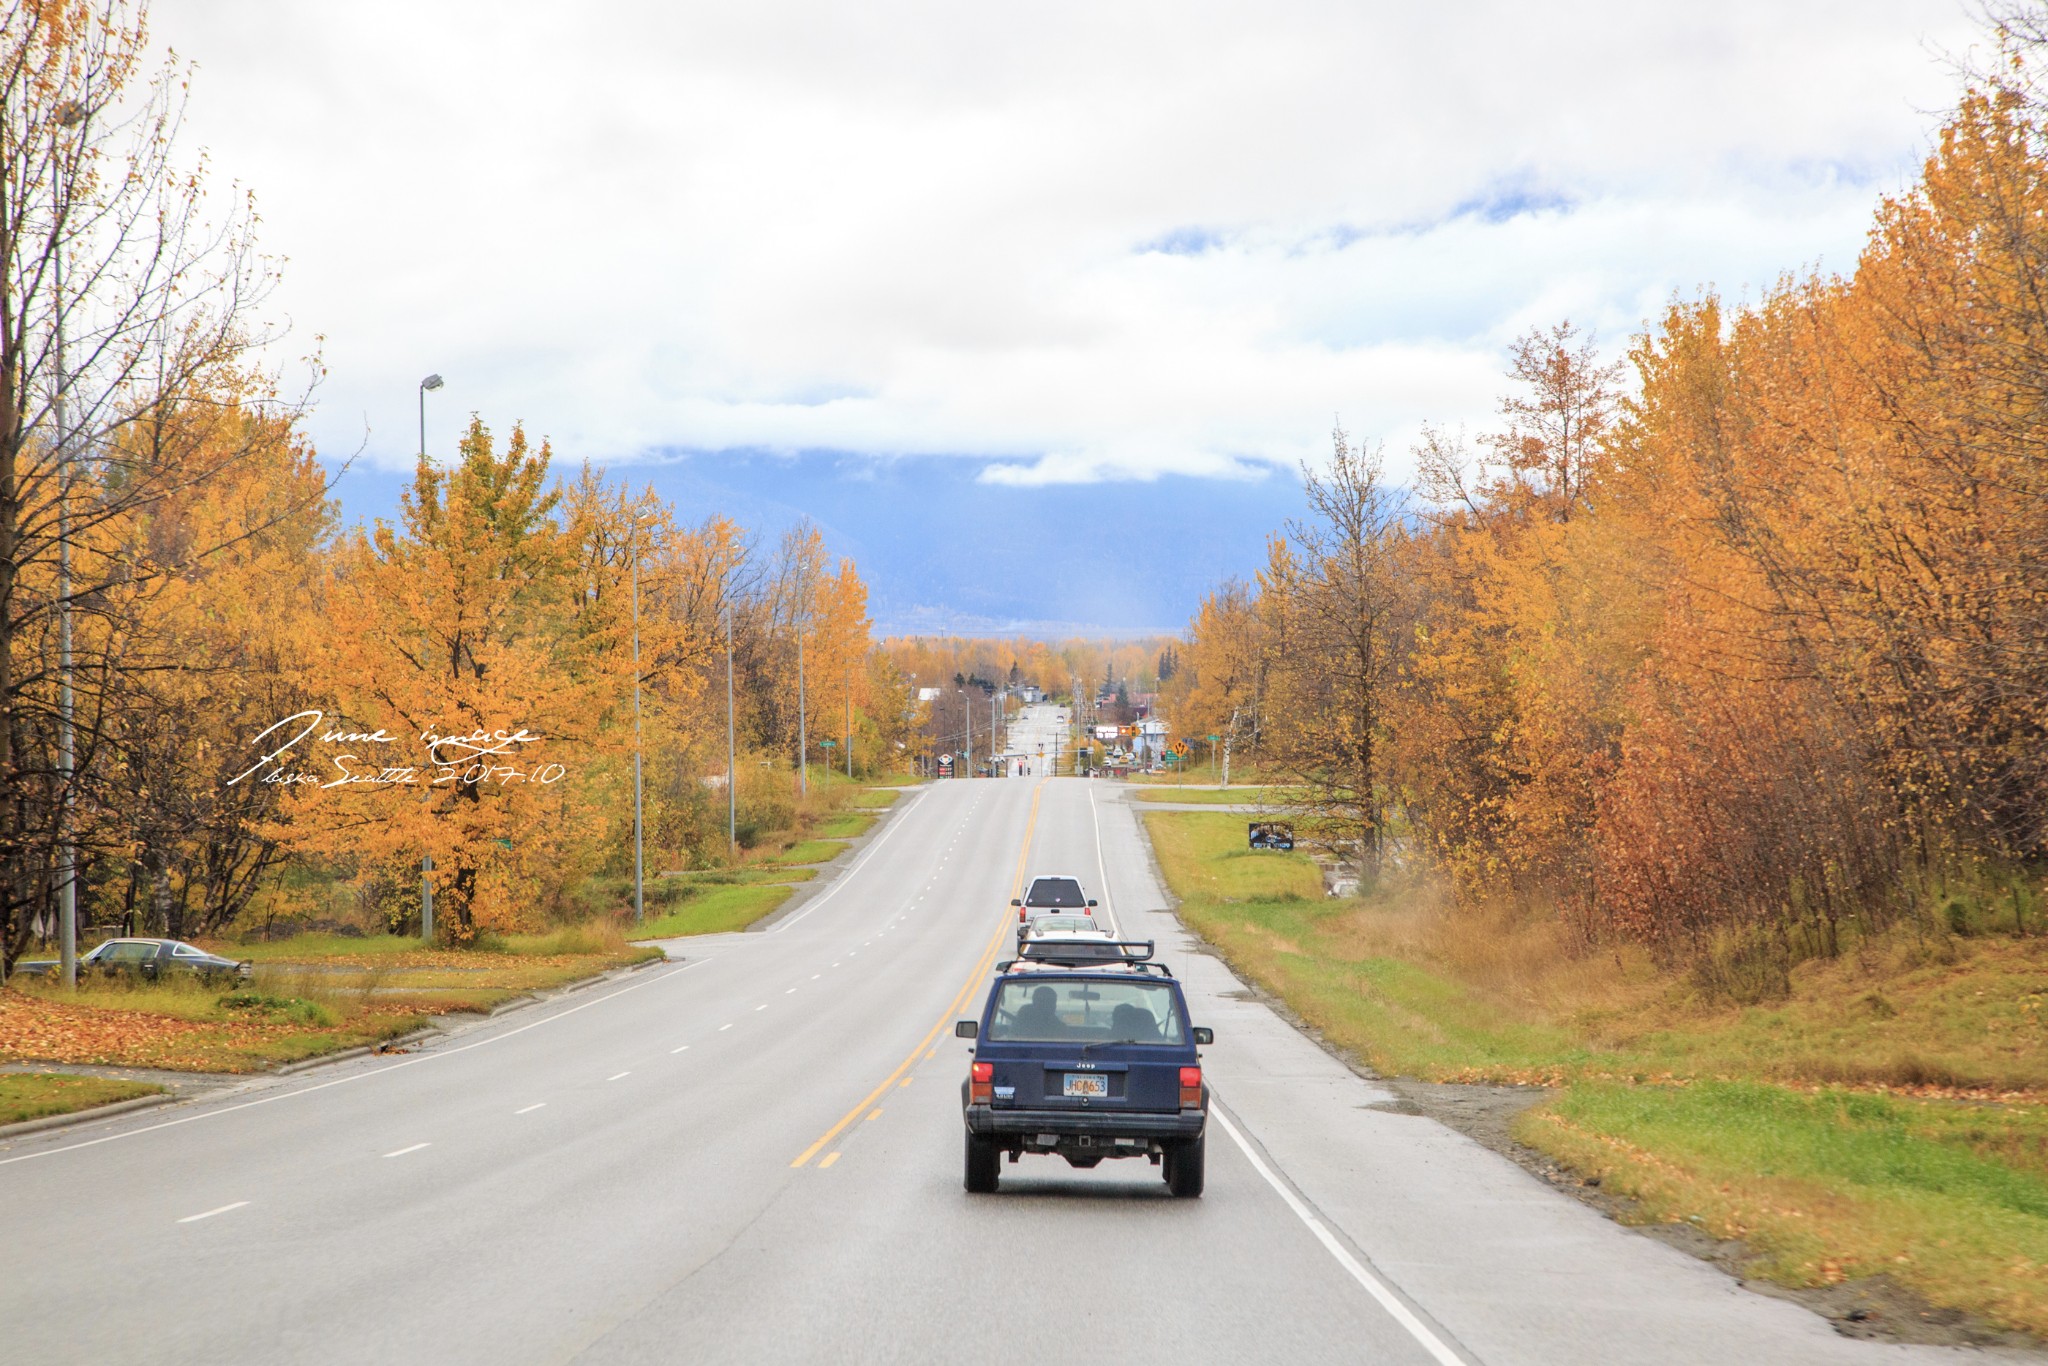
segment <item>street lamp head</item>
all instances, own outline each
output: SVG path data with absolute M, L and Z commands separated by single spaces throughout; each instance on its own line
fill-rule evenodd
M 438 374 L 431 374 L 421 381 L 420 388 L 425 391 L 432 391 L 440 389 L 444 383 L 442 376 Z

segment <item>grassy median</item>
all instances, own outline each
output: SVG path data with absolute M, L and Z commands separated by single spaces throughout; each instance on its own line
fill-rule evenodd
M 2048 942 L 1896 938 L 1796 970 L 1788 999 L 1747 1008 L 1712 999 L 1632 953 L 1577 954 L 1550 927 L 1440 912 L 1423 889 L 1329 899 L 1307 857 L 1246 851 L 1242 820 L 1220 814 L 1149 812 L 1144 819 L 1184 919 L 1244 975 L 1277 995 L 1325 1037 L 1385 1073 L 1439 1081 L 1542 1083 L 1558 1089 L 1549 1103 L 1518 1117 L 1515 1136 L 1635 1201 L 1643 1220 L 1684 1221 L 1744 1242 L 1758 1258 L 1748 1273 L 1805 1286 L 1885 1273 L 1936 1302 L 2035 1333 L 2048 1333 L 2048 1066 L 2040 1025 L 2048 997 Z
M 0 1074 L 0 1126 L 90 1109 L 163 1092 L 163 1088 L 152 1084 L 107 1078 L 50 1072 Z
M 423 948 L 417 940 L 387 936 L 306 935 L 265 944 L 212 946 L 255 963 L 254 978 L 247 986 L 229 988 L 180 977 L 156 983 L 90 979 L 71 992 L 52 982 L 16 979 L 0 995 L 0 1060 L 66 1062 L 218 1072 L 245 1072 L 396 1038 L 444 1014 L 486 1011 L 516 996 L 554 988 L 605 971 L 660 956 L 658 950 L 630 945 L 616 926 L 606 922 L 532 935 L 486 937 L 467 949 Z
M 740 931 L 781 906 L 795 888 L 784 883 L 754 882 L 684 882 L 678 879 L 675 896 L 664 898 L 659 916 L 651 908 L 647 922 L 634 928 L 635 939 L 655 939 Z

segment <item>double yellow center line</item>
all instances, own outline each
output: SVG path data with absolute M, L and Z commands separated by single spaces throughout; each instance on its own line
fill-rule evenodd
M 975 967 L 940 1019 L 888 1076 L 793 1161 L 790 1167 L 801 1168 L 844 1131 L 865 1111 L 903 1077 L 965 1007 L 992 969 L 1011 923 L 1006 909 Z M 1021 895 L 1026 863 L 1034 833 L 1043 786 L 1042 780 L 1034 789 L 1027 825 L 1013 881 L 1012 898 Z

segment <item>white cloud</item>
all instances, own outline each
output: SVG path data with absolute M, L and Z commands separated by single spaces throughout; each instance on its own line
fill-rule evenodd
M 304 334 L 324 333 L 331 372 L 314 425 L 322 447 L 403 465 L 414 446 L 414 383 L 431 370 L 449 381 L 429 402 L 430 443 L 445 450 L 467 411 L 550 434 L 562 455 L 613 462 L 707 447 L 818 448 L 993 458 L 988 480 L 1015 484 L 1188 472 L 1226 477 L 1322 451 L 1332 419 L 1400 446 L 1423 420 L 1483 423 L 1494 405 L 1504 343 L 1529 326 L 1572 315 L 1616 348 L 1673 293 L 1714 281 L 1738 296 L 1802 265 L 1850 266 L 1877 195 L 1908 182 L 1953 81 L 1931 50 L 1971 41 L 1954 0 L 1757 0 L 1712 6 L 1466 4 L 942 3 L 556 4 L 215 0 L 157 12 L 158 35 L 201 64 L 188 134 L 260 195 L 267 247 L 291 258 L 280 299 Z

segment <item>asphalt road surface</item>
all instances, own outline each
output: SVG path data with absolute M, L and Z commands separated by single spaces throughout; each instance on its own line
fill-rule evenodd
M 0 1361 L 28 1363 L 1206 1362 L 1771 1363 L 1930 1362 L 1963 1354 L 1849 1342 L 1803 1308 L 1744 1292 L 1719 1272 L 1602 1218 L 1429 1119 L 1369 1108 L 1387 1099 L 1243 993 L 1217 960 L 1185 950 L 1129 805 L 1105 782 L 1014 780 L 943 782 L 908 794 L 845 874 L 766 931 L 671 943 L 675 961 L 450 1035 L 423 1052 L 339 1064 L 212 1099 L 15 1140 L 0 1148 Z M 1207 1195 L 1174 1201 L 1149 1163 L 1112 1161 L 1086 1172 L 1042 1156 L 1005 1166 L 999 1195 L 964 1194 L 958 1088 L 969 1055 L 950 1023 L 979 1008 L 991 956 L 1010 942 L 1009 896 L 1039 871 L 1082 876 L 1127 935 L 1153 938 L 1189 985 L 1194 1020 L 1215 1027 Z

